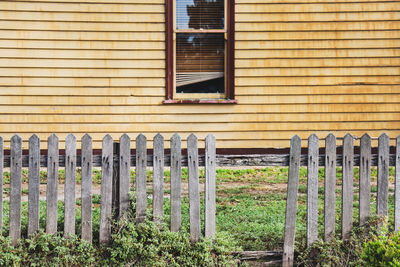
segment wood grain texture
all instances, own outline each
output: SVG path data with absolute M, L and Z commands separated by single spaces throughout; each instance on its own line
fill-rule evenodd
M 181 165 L 182 167 L 181 158 L 181 138 L 178 134 L 174 134 L 171 138 L 171 158 L 170 162 L 171 182 L 171 194 L 170 198 L 171 206 L 171 231 L 176 232 L 180 230 L 181 226 L 181 180 L 182 172 Z
M 2 230 L 3 224 L 3 179 L 4 161 L 4 142 L 3 137 L 0 136 L 0 231 Z
M 294 247 L 296 227 L 297 200 L 298 198 L 299 172 L 300 165 L 301 145 L 301 140 L 299 136 L 295 135 L 291 140 L 290 146 L 289 167 L 288 180 L 285 218 L 284 239 L 283 263 L 282 266 L 293 266 L 294 258 Z
M 307 178 L 307 246 L 311 246 L 318 238 L 318 176 L 319 164 L 318 166 L 319 158 L 319 138 L 314 134 L 309 137 L 308 142 L 308 155 Z
M 379 138 L 378 143 L 379 141 L 378 152 L 378 160 L 377 183 L 377 216 L 388 216 L 388 207 L 389 173 L 389 138 L 386 134 L 382 134 Z
M 201 232 L 200 209 L 200 200 L 199 183 L 198 160 L 198 141 L 197 137 L 192 133 L 188 138 L 188 145 L 187 149 L 188 157 L 188 180 L 189 202 L 190 230 L 190 238 L 192 242 L 196 241 L 200 238 Z
M 336 168 L 337 164 L 336 159 L 337 159 L 336 150 L 336 138 L 333 134 L 329 134 L 325 140 L 325 179 L 324 186 L 325 184 L 324 195 L 325 193 L 324 200 L 324 240 L 327 241 L 331 240 L 334 236 L 335 232 L 336 218 L 336 211 L 335 207 L 336 201 Z
M 354 158 L 354 137 L 347 133 L 343 140 L 343 156 L 342 179 L 342 238 L 345 240 L 349 239 L 353 223 L 353 180 Z
M 112 208 L 112 184 L 113 162 L 113 140 L 110 135 L 106 135 L 103 140 L 102 153 L 102 166 L 101 173 L 102 171 L 101 186 L 101 198 L 100 219 L 99 242 L 107 244 L 111 241 L 111 230 Z
M 65 148 L 66 159 L 65 168 L 65 175 L 64 198 L 64 237 L 68 238 L 75 234 L 75 228 L 76 214 L 75 210 L 76 202 L 76 163 L 77 159 L 76 144 L 76 138 L 72 133 L 66 137 Z
M 147 201 L 146 187 L 146 183 L 147 151 L 146 147 L 147 139 L 143 134 L 139 134 L 136 139 L 136 223 L 140 223 L 144 221 L 146 217 L 146 209 Z
M 29 170 L 28 177 L 29 181 L 28 190 L 28 237 L 35 233 L 39 230 L 39 217 L 40 207 L 39 203 L 40 191 L 40 140 L 37 135 L 33 134 L 29 140 Z
M 400 134 L 396 139 L 396 144 L 395 165 L 395 193 L 394 200 L 395 198 L 394 205 L 394 229 L 397 233 L 400 229 Z
M 153 218 L 155 222 L 162 223 L 164 214 L 164 137 L 158 133 L 154 138 L 153 153 Z
M 17 244 L 19 238 L 21 238 L 21 207 L 22 185 L 22 140 L 20 136 L 14 135 L 11 141 L 11 155 L 10 178 L 10 199 L 9 228 L 10 226 L 9 235 L 14 246 Z
M 205 145 L 205 237 L 215 238 L 216 230 L 216 139 L 214 135 L 210 134 L 206 136 Z
M 360 160 L 359 175 L 360 179 L 359 186 L 359 225 L 361 226 L 365 224 L 368 220 L 370 216 L 370 210 L 371 188 L 371 138 L 368 134 L 364 134 L 361 138 L 360 143 Z
M 119 210 L 120 188 L 120 143 L 118 142 L 114 142 L 113 145 L 113 160 L 112 181 L 112 211 L 113 219 L 118 219 L 119 215 Z
M 81 146 L 81 173 L 82 177 L 81 192 L 82 203 L 81 210 L 82 230 L 81 235 L 82 239 L 92 243 L 92 171 L 93 161 L 92 140 L 91 135 L 86 134 L 82 137 Z
M 129 211 L 130 205 L 130 163 L 131 159 L 130 150 L 130 142 L 131 142 L 130 138 L 127 134 L 123 134 L 119 140 L 120 145 L 119 162 L 119 170 L 120 174 L 119 175 L 120 179 L 119 184 L 119 217 L 123 216 Z
M 58 206 L 58 188 L 59 150 L 59 139 L 55 134 L 51 134 L 48 139 L 48 148 L 47 171 L 47 177 L 46 198 L 46 202 L 47 206 L 46 211 L 46 233 L 53 234 L 57 232 Z

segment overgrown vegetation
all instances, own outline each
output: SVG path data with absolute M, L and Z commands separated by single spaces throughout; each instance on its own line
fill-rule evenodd
M 217 231 L 220 237 L 218 242 L 213 245 L 204 240 L 201 246 L 197 248 L 204 252 L 208 251 L 212 254 L 201 254 L 206 258 L 211 255 L 213 259 L 219 255 L 223 258 L 228 255 L 217 252 L 228 248 L 233 250 L 232 246 L 246 250 L 282 250 L 286 197 L 286 188 L 288 168 L 268 167 L 270 168 L 234 169 L 217 169 Z M 152 246 L 170 246 L 172 238 L 177 242 L 171 250 L 168 255 L 175 255 L 177 249 L 187 242 L 187 235 L 189 224 L 187 189 L 187 169 L 183 169 L 182 174 L 183 185 L 182 222 L 182 232 L 178 236 L 165 230 L 169 225 L 170 204 L 169 197 L 165 199 L 165 224 L 161 230 L 150 223 L 136 229 L 134 225 L 124 225 L 119 232 L 114 233 L 121 241 L 126 243 L 113 243 L 114 248 L 126 246 L 131 249 L 133 254 L 123 255 L 114 250 L 114 256 L 105 253 L 104 248 L 94 247 L 96 252 L 94 258 L 97 262 L 101 260 L 96 253 L 103 253 L 110 260 L 114 257 L 114 263 L 120 260 L 133 263 L 141 260 L 139 256 L 149 253 L 149 260 L 160 252 Z M 298 211 L 296 230 L 296 251 L 305 251 L 306 224 L 306 211 L 307 173 L 306 168 L 300 168 L 300 177 Z M 323 198 L 324 168 L 319 171 L 319 235 L 321 238 L 323 231 Z M 98 238 L 99 211 L 100 197 L 99 193 L 93 193 L 93 236 L 96 243 Z M 337 168 L 337 205 L 336 233 L 340 233 L 341 181 L 341 169 Z M 345 245 L 337 238 L 332 244 L 316 243 L 322 248 L 329 247 L 330 253 L 339 255 Z M 376 167 L 371 172 L 372 186 L 371 212 L 375 215 L 376 199 Z M 41 200 L 40 207 L 41 213 L 40 228 L 44 230 L 46 221 L 46 207 L 45 202 Z M 4 202 L 4 222 L 3 235 L 8 236 L 8 201 Z M 94 169 L 93 178 L 93 188 L 98 190 L 101 182 L 101 173 L 99 169 Z M 27 205 L 23 202 L 22 217 L 22 232 L 26 237 L 27 215 Z M 389 199 L 389 228 L 393 223 L 394 198 L 390 194 Z M 59 202 L 58 231 L 63 232 L 63 203 Z M 355 191 L 354 200 L 354 223 L 358 222 L 358 197 Z M 9 172 L 4 172 L 5 184 L 3 193 L 6 197 L 9 192 Z M 80 233 L 80 199 L 77 199 L 77 233 Z M 165 193 L 169 193 L 170 172 L 166 169 L 164 173 L 166 182 Z M 150 247 L 129 247 L 128 243 L 137 244 L 138 240 L 145 241 Z M 147 173 L 148 187 L 148 193 L 151 193 L 152 172 L 149 168 Z M 358 188 L 358 168 L 354 168 L 354 175 L 355 190 Z M 393 186 L 394 178 L 394 168 L 390 168 L 389 175 L 389 182 Z M 40 232 L 41 238 L 48 239 L 47 243 L 52 244 L 56 241 Z M 47 176 L 45 171 L 41 171 L 41 183 L 45 185 Z M 135 170 L 131 169 L 131 181 L 133 186 L 135 181 Z M 137 236 L 126 236 L 127 231 L 138 231 Z M 204 169 L 200 169 L 200 182 L 204 183 Z M 28 174 L 24 169 L 23 176 L 24 184 L 28 179 Z M 363 253 L 362 246 L 352 249 L 358 253 Z M 64 182 L 64 172 L 60 170 L 60 183 Z M 181 253 L 194 253 L 194 249 L 189 251 L 182 248 Z M 170 256 L 165 256 L 162 262 L 167 262 Z M 80 169 L 76 179 L 80 183 Z M 142 254 L 135 254 L 134 250 L 142 251 Z M 304 262 L 307 257 L 303 256 L 300 261 Z M 154 265 L 163 265 L 155 260 Z M 221 242 L 227 242 L 220 249 Z M 360 240 L 352 243 L 363 244 Z M 197 262 L 192 257 L 189 262 Z M 69 244 L 71 248 L 79 245 Z M 151 198 L 147 201 L 151 207 Z M 25 245 L 21 244 L 20 250 L 24 248 Z M 167 263 L 173 265 L 173 260 Z M 390 187 L 391 193 L 394 187 Z M 222 260 L 218 259 L 216 264 Z M 29 193 L 24 189 L 25 194 Z M 393 237 L 388 236 L 388 240 Z
M 225 232 L 218 233 L 215 241 L 203 238 L 195 243 L 190 242 L 190 234 L 186 231 L 170 232 L 164 224 L 159 224 L 149 221 L 136 225 L 134 217 L 134 202 L 131 213 L 125 218 L 113 224 L 112 242 L 106 246 L 98 246 L 80 239 L 77 235 L 67 239 L 63 238 L 61 233 L 53 235 L 46 234 L 41 231 L 29 238 L 21 239 L 16 246 L 12 246 L 10 239 L 0 235 L 0 266 L 21 266 L 25 265 L 34 266 L 118 266 L 122 265 L 131 266 L 235 266 L 239 261 L 230 253 L 241 249 L 232 236 Z M 99 234 L 97 229 L 93 235 Z

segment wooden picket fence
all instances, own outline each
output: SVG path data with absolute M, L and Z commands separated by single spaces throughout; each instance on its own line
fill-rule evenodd
M 325 167 L 324 196 L 324 229 L 323 240 L 329 240 L 333 237 L 335 230 L 336 166 L 342 166 L 342 178 L 341 235 L 343 239 L 349 239 L 353 224 L 353 209 L 354 183 L 353 172 L 354 166 L 359 166 L 359 225 L 364 225 L 368 220 L 371 214 L 370 210 L 371 200 L 371 166 L 377 166 L 377 216 L 388 216 L 389 174 L 389 166 L 396 166 L 394 198 L 395 203 L 394 220 L 394 230 L 399 232 L 400 226 L 400 135 L 396 140 L 396 154 L 390 155 L 389 151 L 389 137 L 383 133 L 378 140 L 378 154 L 372 155 L 371 150 L 371 137 L 366 134 L 360 138 L 360 155 L 354 155 L 354 137 L 349 134 L 343 137 L 342 155 L 337 155 L 336 137 L 330 133 L 325 139 L 325 155 L 319 155 L 319 138 L 315 135 L 311 135 L 308 139 L 308 155 L 301 155 L 301 139 L 297 135 L 292 138 L 290 144 L 289 167 L 286 210 L 284 237 L 283 266 L 292 266 L 294 258 L 294 249 L 299 177 L 299 166 L 307 166 L 307 246 L 312 245 L 318 238 L 318 167 Z
M 146 216 L 147 203 L 146 184 L 146 170 L 148 166 L 153 166 L 153 189 L 152 194 L 153 220 L 162 222 L 164 214 L 164 166 L 170 166 L 171 172 L 171 231 L 178 231 L 181 227 L 181 166 L 188 166 L 188 181 L 190 224 L 190 235 L 192 242 L 197 240 L 201 237 L 200 208 L 199 165 L 205 167 L 205 237 L 215 237 L 216 195 L 215 197 L 216 152 L 215 137 L 209 134 L 205 140 L 205 155 L 200 157 L 198 153 L 198 138 L 192 134 L 187 138 L 187 155 L 181 155 L 181 137 L 176 134 L 171 137 L 171 155 L 164 155 L 164 137 L 158 133 L 154 138 L 153 155 L 147 155 L 146 137 L 141 134 L 136 137 L 136 155 L 131 155 L 131 141 L 129 136 L 125 134 L 115 143 L 110 135 L 106 135 L 102 140 L 102 155 L 93 155 L 92 144 L 92 138 L 87 134 L 82 137 L 81 144 L 81 155 L 77 155 L 77 138 L 71 134 L 66 137 L 65 144 L 65 155 L 59 155 L 59 138 L 53 134 L 48 139 L 47 155 L 40 155 L 40 141 L 37 135 L 33 135 L 29 140 L 29 155 L 22 155 L 22 138 L 16 134 L 10 139 L 10 155 L 4 155 L 4 145 L 3 140 L 0 136 L 0 164 L 0 181 L 0 230 L 2 225 L 3 197 L 3 167 L 10 167 L 10 215 L 9 233 L 14 245 L 21 236 L 21 223 L 22 167 L 28 167 L 29 190 L 28 195 L 28 236 L 39 230 L 40 167 L 47 167 L 46 208 L 46 233 L 57 233 L 57 223 L 58 179 L 59 167 L 65 167 L 64 208 L 64 237 L 75 234 L 76 174 L 77 167 L 81 167 L 82 178 L 81 187 L 81 208 L 82 228 L 81 235 L 82 239 L 92 242 L 92 167 L 101 167 L 101 198 L 99 239 L 100 243 L 109 243 L 111 236 L 111 219 L 114 213 L 117 219 L 125 215 L 130 207 L 130 172 L 131 166 L 136 166 L 136 222 L 143 222 Z
M 354 166 L 359 166 L 359 225 L 365 224 L 370 217 L 371 191 L 371 166 L 377 166 L 377 215 L 388 216 L 389 166 L 396 166 L 394 196 L 395 202 L 394 225 L 395 232 L 400 230 L 400 135 L 396 140 L 396 154 L 389 153 L 389 137 L 383 133 L 378 140 L 378 154 L 372 154 L 371 137 L 366 134 L 360 138 L 360 154 L 354 154 L 354 137 L 348 134 L 342 139 L 341 154 L 337 154 L 337 141 L 335 135 L 329 134 L 325 139 L 325 154 L 319 154 L 319 138 L 312 134 L 308 139 L 308 154 L 301 155 L 301 139 L 297 135 L 292 138 L 290 144 L 290 154 L 216 155 L 216 141 L 214 135 L 208 135 L 205 140 L 205 155 L 198 155 L 198 138 L 192 134 L 187 138 L 187 154 L 183 156 L 180 135 L 174 134 L 170 141 L 170 155 L 164 155 L 164 137 L 158 133 L 153 139 L 153 155 L 147 155 L 146 137 L 141 134 L 136 137 L 136 154 L 131 156 L 130 137 L 125 134 L 115 143 L 109 134 L 103 138 L 101 155 L 93 154 L 91 137 L 87 134 L 81 138 L 81 154 L 77 156 L 77 139 L 72 133 L 65 138 L 65 155 L 59 155 L 59 139 L 53 134 L 48 139 L 47 155 L 40 155 L 40 139 L 34 134 L 29 140 L 29 155 L 22 155 L 22 139 L 17 134 L 10 139 L 10 155 L 4 155 L 3 140 L 0 136 L 0 169 L 0 229 L 2 224 L 3 167 L 10 167 L 10 236 L 14 243 L 21 237 L 21 203 L 22 167 L 28 167 L 29 190 L 28 195 L 28 236 L 39 230 L 39 201 L 40 167 L 47 167 L 47 178 L 46 201 L 47 208 L 46 233 L 53 233 L 57 232 L 57 205 L 58 171 L 59 167 L 65 167 L 64 212 L 64 236 L 75 234 L 75 200 L 76 169 L 80 166 L 82 171 L 81 193 L 82 239 L 92 241 L 92 167 L 101 167 L 101 213 L 99 239 L 102 244 L 110 241 L 111 229 L 110 219 L 123 217 L 130 206 L 130 168 L 136 166 L 136 222 L 142 222 L 146 215 L 147 204 L 146 183 L 146 167 L 153 167 L 153 186 L 152 195 L 153 219 L 162 223 L 164 199 L 164 182 L 163 171 L 165 166 L 171 167 L 171 231 L 178 231 L 181 227 L 181 167 L 188 167 L 188 177 L 190 232 L 191 240 L 196 241 L 201 237 L 199 175 L 199 166 L 205 166 L 205 236 L 214 238 L 216 223 L 216 166 L 289 166 L 283 252 L 276 251 L 240 252 L 241 258 L 252 259 L 271 256 L 275 259 L 281 257 L 284 266 L 292 266 L 294 262 L 294 250 L 300 166 L 307 166 L 307 246 L 312 245 L 318 238 L 318 168 L 325 167 L 324 196 L 324 230 L 323 239 L 328 240 L 335 234 L 336 166 L 342 166 L 341 235 L 343 239 L 348 239 L 353 225 Z

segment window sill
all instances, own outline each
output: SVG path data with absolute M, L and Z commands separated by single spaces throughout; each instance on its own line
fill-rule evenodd
M 167 100 L 165 100 L 164 99 L 163 104 L 236 104 L 238 103 L 237 100 L 221 99 L 171 99 Z

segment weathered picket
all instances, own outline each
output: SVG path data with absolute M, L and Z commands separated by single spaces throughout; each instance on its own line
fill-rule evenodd
M 40 140 L 37 135 L 32 135 L 29 141 L 29 168 L 28 179 L 29 183 L 28 188 L 29 193 L 28 198 L 28 237 L 34 233 L 39 230 L 39 209 L 40 187 Z
M 81 187 L 81 220 L 82 230 L 81 237 L 85 240 L 91 242 L 92 240 L 92 167 L 93 163 L 92 148 L 92 139 L 87 133 L 82 137 L 81 144 L 82 161 L 81 168 L 81 180 L 82 178 Z
M 57 217 L 58 205 L 58 183 L 59 163 L 58 159 L 59 155 L 58 138 L 56 135 L 52 134 L 48 139 L 48 149 L 47 172 L 47 177 L 46 200 L 47 207 L 46 220 L 46 233 L 57 233 L 57 223 L 58 215 Z
M 22 140 L 20 136 L 16 135 L 11 138 L 11 150 L 10 183 L 10 215 L 9 213 L 10 221 L 10 229 L 9 233 L 13 244 L 16 244 L 17 240 L 21 237 L 21 206 L 22 184 Z
M 46 233 L 57 233 L 58 172 L 59 166 L 65 167 L 64 208 L 64 234 L 67 238 L 76 233 L 75 229 L 76 213 L 76 175 L 77 167 L 81 167 L 82 180 L 81 185 L 81 216 L 82 220 L 81 237 L 85 240 L 92 242 L 92 166 L 101 167 L 101 193 L 99 243 L 108 243 L 111 239 L 111 221 L 114 210 L 115 219 L 124 216 L 130 207 L 130 168 L 136 165 L 136 223 L 143 222 L 146 216 L 147 203 L 146 182 L 146 171 L 149 166 L 153 166 L 153 219 L 159 223 L 163 223 L 164 211 L 164 166 L 171 166 L 171 231 L 178 231 L 181 227 L 181 172 L 182 165 L 189 167 L 189 181 L 190 225 L 191 239 L 196 242 L 201 236 L 200 210 L 199 163 L 197 137 L 191 134 L 188 139 L 188 156 L 182 156 L 180 135 L 175 134 L 171 139 L 171 155 L 164 155 L 164 137 L 158 133 L 154 138 L 153 155 L 147 155 L 146 138 L 142 133 L 136 139 L 136 155 L 131 155 L 130 138 L 126 133 L 120 137 L 119 143 L 115 143 L 109 134 L 103 138 L 101 159 L 98 155 L 93 155 L 92 139 L 87 133 L 81 138 L 81 155 L 77 154 L 77 141 L 75 136 L 71 134 L 65 138 L 65 155 L 59 155 L 59 138 L 53 134 L 48 138 L 48 146 L 47 155 L 40 155 L 40 141 L 37 135 L 33 135 L 29 140 L 29 155 L 22 155 L 22 139 L 17 134 L 10 139 L 10 155 L 3 156 L 3 139 L 0 137 L 0 177 L 2 177 L 3 164 L 10 169 L 11 176 L 10 193 L 10 236 L 14 245 L 21 236 L 22 167 L 29 167 L 28 220 L 28 235 L 32 235 L 39 230 L 40 167 L 47 167 L 46 212 Z M 205 204 L 205 236 L 210 237 L 215 237 L 215 225 L 216 201 L 215 190 L 216 152 L 215 137 L 210 135 L 206 137 L 205 159 L 202 165 L 206 167 Z M 2 204 L 3 198 L 1 194 L 0 201 L 0 214 L 2 213 Z M 0 181 L 2 193 L 2 178 Z M 0 229 L 2 216 L 0 215 Z

